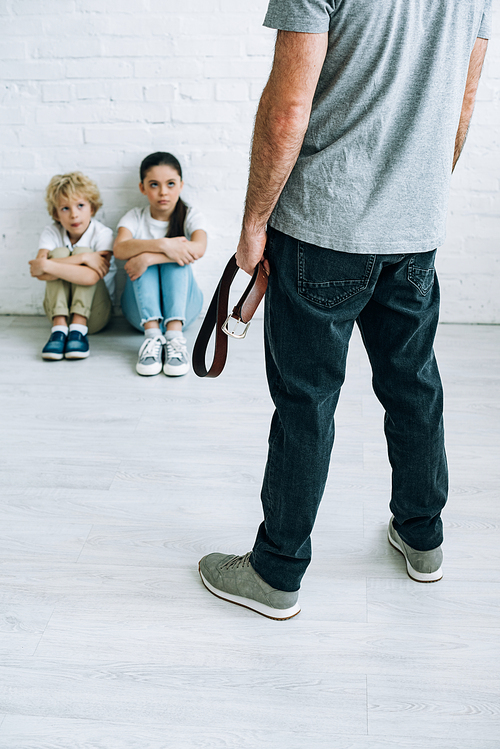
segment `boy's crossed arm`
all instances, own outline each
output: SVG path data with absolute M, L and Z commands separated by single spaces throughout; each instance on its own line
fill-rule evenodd
M 77 285 L 88 286 L 94 285 L 108 273 L 112 251 L 86 252 L 69 256 L 64 258 L 48 258 L 49 250 L 39 249 L 36 259 L 29 261 L 31 275 L 42 281 L 64 280 Z

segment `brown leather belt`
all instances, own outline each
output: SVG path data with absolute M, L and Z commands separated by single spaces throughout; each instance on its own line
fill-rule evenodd
M 266 291 L 268 280 L 268 274 L 262 262 L 257 265 L 251 280 L 232 312 L 228 316 L 229 290 L 238 270 L 235 257 L 233 255 L 227 264 L 213 297 L 199 332 L 193 349 L 192 362 L 194 371 L 197 376 L 215 378 L 222 372 L 227 358 L 228 336 L 241 339 L 245 337 L 250 321 Z M 214 357 L 211 367 L 207 370 L 205 362 L 206 350 L 214 328 L 216 328 Z M 240 334 L 236 332 L 238 323 L 242 323 L 246 326 Z M 232 330 L 231 321 L 236 321 L 236 326 Z

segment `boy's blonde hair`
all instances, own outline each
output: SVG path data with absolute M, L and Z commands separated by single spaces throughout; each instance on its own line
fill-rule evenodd
M 76 197 L 81 197 L 87 200 L 91 204 L 94 216 L 102 205 L 99 189 L 96 184 L 81 172 L 77 171 L 61 175 L 55 175 L 51 180 L 47 188 L 45 197 L 49 214 L 56 221 L 58 221 L 57 212 L 61 196 L 67 199 L 73 199 Z

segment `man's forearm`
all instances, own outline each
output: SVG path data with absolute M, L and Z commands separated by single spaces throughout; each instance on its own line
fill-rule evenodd
M 309 108 L 303 108 L 297 111 L 283 111 L 274 100 L 272 91 L 265 88 L 256 117 L 243 225 L 248 228 L 260 230 L 264 229 L 298 157 L 309 120 Z
M 243 225 L 257 230 L 263 230 L 299 155 L 309 120 L 313 96 L 326 51 L 327 41 L 326 35 L 301 34 L 292 32 L 278 32 L 273 69 L 260 101 L 256 117 Z
M 248 186 L 242 230 L 236 256 L 237 265 L 250 274 L 263 256 L 266 242 L 266 224 L 299 155 L 308 124 L 314 95 L 327 50 L 328 32 L 317 34 L 278 31 L 273 67 L 258 108 L 255 125 Z
M 487 39 L 477 38 L 470 59 L 466 84 L 459 123 L 455 143 L 452 171 L 454 169 L 464 146 L 473 112 L 477 90 L 488 43 Z

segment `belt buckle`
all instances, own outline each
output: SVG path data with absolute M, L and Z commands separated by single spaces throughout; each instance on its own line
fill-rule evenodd
M 245 338 L 248 329 L 251 321 L 245 324 L 241 319 L 236 319 L 230 314 L 222 326 L 222 330 L 227 336 L 232 337 L 236 339 L 241 339 Z M 241 334 L 236 333 L 237 327 L 240 323 L 246 326 Z M 232 331 L 229 327 L 228 324 L 231 319 L 235 321 L 236 325 Z

